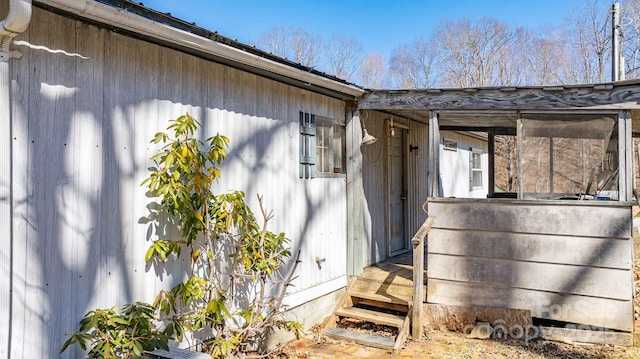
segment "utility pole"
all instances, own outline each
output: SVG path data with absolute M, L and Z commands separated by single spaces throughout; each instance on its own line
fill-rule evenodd
M 611 66 L 612 73 L 611 77 L 612 81 L 616 81 L 620 80 L 620 62 L 619 37 L 619 3 L 613 3 L 612 6 L 612 68 Z

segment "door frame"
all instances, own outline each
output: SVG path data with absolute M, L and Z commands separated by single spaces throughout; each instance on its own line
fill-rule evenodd
M 410 127 L 406 124 L 397 122 L 392 119 L 385 119 L 385 155 L 386 159 L 385 172 L 385 187 L 386 191 L 385 196 L 385 235 L 386 257 L 388 258 L 408 252 L 411 249 L 409 245 L 409 199 L 411 195 L 408 180 L 409 168 L 409 133 Z M 404 230 L 404 244 L 403 249 L 391 252 L 391 233 L 390 229 L 391 219 L 390 210 L 391 198 L 391 169 L 390 160 L 391 130 L 393 129 L 397 135 L 399 131 L 404 137 L 402 148 L 403 185 L 406 199 L 403 204 L 403 221 L 402 225 Z

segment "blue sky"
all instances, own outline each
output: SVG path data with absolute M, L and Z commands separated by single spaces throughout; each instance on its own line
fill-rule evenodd
M 387 58 L 394 48 L 410 43 L 417 37 L 430 35 L 433 29 L 441 20 L 451 19 L 491 17 L 514 27 L 520 26 L 532 29 L 543 29 L 549 25 L 559 24 L 581 0 L 395 0 L 350 0 L 178 0 L 145 0 L 143 5 L 162 12 L 169 12 L 174 16 L 242 42 L 249 43 L 265 31 L 276 26 L 287 28 L 303 28 L 312 34 L 327 39 L 336 34 L 356 38 L 363 46 L 364 53 L 378 52 Z

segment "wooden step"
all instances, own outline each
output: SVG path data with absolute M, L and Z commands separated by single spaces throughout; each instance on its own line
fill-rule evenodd
M 363 291 L 353 290 L 349 292 L 349 294 L 352 303 L 364 305 L 372 307 L 383 308 L 406 314 L 409 310 L 411 303 L 411 298 L 402 297 L 386 294 L 380 294 Z
M 387 303 L 408 306 L 411 302 L 411 298 L 404 297 L 385 294 L 381 294 L 369 292 L 359 289 L 354 289 L 348 292 L 351 297 L 365 299 L 370 301 L 374 301 Z
M 352 318 L 365 321 L 371 322 L 377 324 L 390 326 L 398 328 L 402 327 L 405 320 L 405 316 L 400 316 L 392 314 L 369 310 L 361 308 L 351 307 L 337 309 L 335 313 L 338 316 Z
M 383 349 L 393 349 L 395 345 L 395 339 L 358 332 L 352 331 L 346 329 L 340 328 L 330 328 L 325 331 L 326 335 L 337 339 L 353 341 L 359 344 L 375 347 Z
M 410 330 L 413 286 L 397 285 L 353 278 L 349 283 L 345 294 L 337 304 L 335 310 L 327 319 L 325 326 L 325 334 L 335 338 L 353 341 L 363 345 L 395 350 L 401 349 Z M 395 338 L 391 338 L 353 331 L 348 329 L 336 327 L 340 317 L 354 319 L 366 322 L 398 328 L 398 332 Z
M 351 289 L 363 292 L 379 293 L 382 295 L 386 295 L 400 297 L 411 298 L 413 294 L 413 287 L 408 285 L 401 285 L 384 283 L 358 278 L 353 284 Z

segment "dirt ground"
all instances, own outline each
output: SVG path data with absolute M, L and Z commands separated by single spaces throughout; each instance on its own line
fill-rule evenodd
M 634 228 L 634 292 L 634 317 L 636 325 L 636 333 L 640 333 L 640 234 Z M 640 211 L 638 211 L 635 217 L 640 217 Z M 636 343 L 636 345 L 640 345 L 640 343 Z
M 317 333 L 290 344 L 283 348 L 278 358 L 306 358 L 310 359 L 323 358 L 383 359 L 398 358 L 505 358 L 513 359 L 518 358 L 532 359 L 563 358 L 595 358 L 599 359 L 610 358 L 640 358 L 640 343 L 638 339 L 640 335 L 636 334 L 635 347 L 625 347 L 609 345 L 596 345 L 554 342 L 545 340 L 519 341 L 467 339 L 464 334 L 450 332 L 434 331 L 429 333 L 420 341 L 407 341 L 402 349 L 396 352 L 362 346 L 354 343 L 334 340 Z M 634 235 L 634 257 L 635 309 L 636 333 L 640 333 L 640 237 L 636 231 Z M 640 212 L 636 211 L 636 216 L 640 216 Z
M 461 359 L 476 358 L 507 358 L 511 359 L 520 358 L 526 359 L 559 358 L 591 358 L 595 359 L 614 358 L 640 358 L 640 348 L 602 345 L 570 344 L 538 340 L 528 342 L 520 341 L 488 340 L 467 339 L 464 334 L 448 332 L 434 331 L 420 341 L 407 341 L 402 349 L 396 352 L 362 346 L 357 344 L 319 337 L 297 341 L 285 348 L 280 358 L 303 358 L 314 359 L 323 358 L 383 359 L 400 358 L 457 358 Z

